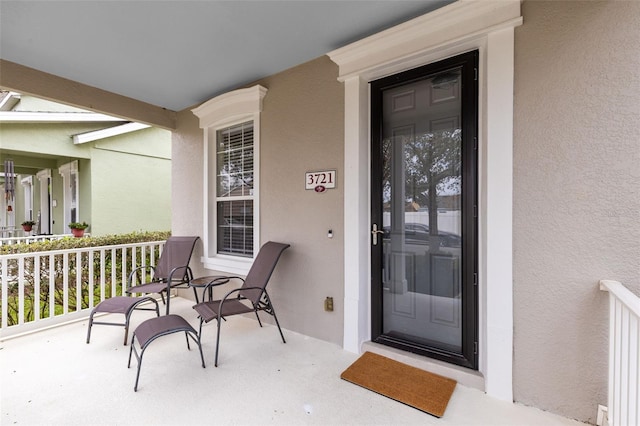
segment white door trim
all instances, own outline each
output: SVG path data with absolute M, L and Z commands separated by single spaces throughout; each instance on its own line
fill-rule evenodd
M 479 78 L 479 212 L 479 266 L 480 272 L 479 295 L 480 372 L 484 375 L 486 393 L 509 402 L 513 400 L 512 379 L 513 311 L 512 296 L 512 185 L 514 28 L 522 23 L 519 0 L 472 0 L 456 2 L 423 16 L 329 53 L 330 58 L 339 65 L 339 79 L 345 85 L 345 180 L 344 223 L 345 227 L 344 316 L 344 349 L 359 353 L 362 343 L 370 339 L 371 318 L 370 305 L 370 188 L 369 81 L 476 49 L 480 51 Z

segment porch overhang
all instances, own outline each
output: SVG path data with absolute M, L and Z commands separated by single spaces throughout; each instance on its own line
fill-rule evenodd
M 173 131 L 176 127 L 176 112 L 133 99 L 40 71 L 5 60 L 0 59 L 0 87 L 25 94 L 30 94 L 38 97 L 113 116 Z

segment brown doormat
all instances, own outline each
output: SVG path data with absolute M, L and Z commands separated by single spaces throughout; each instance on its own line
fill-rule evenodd
M 375 392 L 428 413 L 437 417 L 442 417 L 456 385 L 456 381 L 399 362 L 371 352 L 366 352 L 341 374 L 341 378 Z

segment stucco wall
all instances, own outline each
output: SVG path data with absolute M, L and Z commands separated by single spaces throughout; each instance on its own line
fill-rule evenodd
M 290 243 L 291 247 L 284 255 L 273 276 L 269 288 L 281 325 L 286 328 L 338 344 L 342 343 L 343 325 L 343 260 L 343 207 L 343 86 L 337 80 L 337 67 L 326 56 L 256 82 L 268 89 L 261 116 L 260 153 L 260 238 L 262 243 L 271 240 Z M 203 137 L 196 118 L 191 112 L 184 111 L 178 114 L 178 127 L 174 134 L 173 161 L 174 172 L 173 193 L 173 232 L 177 235 L 195 234 L 202 235 L 202 215 Z M 338 187 L 321 194 L 304 190 L 305 171 L 337 170 Z M 325 297 L 334 297 L 334 312 L 324 312 Z M 330 228 L 335 236 L 330 240 L 326 234 Z M 199 246 L 196 255 L 202 254 Z
M 608 313 L 607 294 L 598 290 L 598 279 L 620 280 L 640 295 L 640 130 L 640 54 L 640 2 L 524 1 L 523 6 L 524 25 L 516 30 L 515 83 L 514 216 L 514 396 L 517 401 L 567 416 L 595 423 L 597 404 L 607 405 L 607 357 Z
M 188 109 L 177 114 L 177 128 L 172 134 L 172 169 L 171 194 L 172 222 L 171 227 L 173 235 L 190 236 L 203 236 L 203 175 L 204 171 L 203 154 L 203 132 L 198 125 L 198 118 Z M 207 273 L 199 261 L 202 255 L 202 242 L 198 242 L 195 247 L 191 264 L 194 275 L 201 276 Z M 192 292 L 180 292 L 186 297 L 192 297 Z
M 171 229 L 171 161 L 170 154 L 171 134 L 164 129 L 149 128 L 128 134 L 99 141 L 91 150 L 91 191 L 94 195 L 91 199 L 91 216 L 81 212 L 82 217 L 91 217 L 91 234 L 97 235 L 138 231 L 163 231 Z
M 338 67 L 325 56 L 259 82 L 270 90 L 264 100 L 261 139 L 261 241 L 273 240 L 287 242 L 292 246 L 275 279 L 282 279 L 282 284 L 274 286 L 273 292 L 283 310 L 281 323 L 286 327 L 308 335 L 342 345 L 343 335 L 343 188 L 344 92 L 343 85 L 337 81 Z M 337 170 L 337 188 L 319 194 L 304 188 L 305 171 Z M 334 312 L 325 312 L 323 305 L 327 296 L 334 298 Z M 335 236 L 330 240 L 327 235 L 330 228 Z

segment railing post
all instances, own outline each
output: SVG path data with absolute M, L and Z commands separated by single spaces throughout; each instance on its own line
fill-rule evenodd
M 1 294 L 2 302 L 1 300 L 2 312 L 2 316 L 1 321 L 2 329 L 6 329 L 8 325 L 8 259 L 3 258 L 1 262 L 1 278 L 0 282 L 1 290 Z
M 55 315 L 55 257 L 52 253 L 49 256 L 48 268 L 49 284 L 49 318 L 53 318 Z
M 619 282 L 607 280 L 600 280 L 600 289 L 609 292 L 609 304 L 610 308 L 609 317 L 609 372 L 608 395 L 607 424 L 611 426 L 636 425 L 640 422 L 640 311 L 640 299 Z
M 40 273 L 40 261 L 41 257 L 39 254 L 35 254 L 33 262 L 34 296 L 34 306 L 33 310 L 34 314 L 34 321 L 38 321 L 40 318 L 40 308 L 41 304 L 40 283 L 41 274 Z

